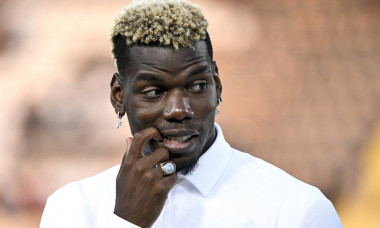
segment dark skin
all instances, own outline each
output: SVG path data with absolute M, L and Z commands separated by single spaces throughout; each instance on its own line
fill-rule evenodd
M 128 146 L 121 165 L 117 179 L 116 190 L 115 214 L 128 221 L 142 227 L 148 227 L 152 226 L 162 211 L 169 192 L 174 186 L 178 179 L 177 173 L 167 176 L 163 176 L 161 169 L 155 165 L 165 161 L 171 161 L 177 164 L 177 172 L 185 174 L 194 167 L 200 157 L 212 144 L 216 137 L 216 131 L 213 124 L 218 99 L 221 95 L 222 87 L 216 64 L 210 58 L 204 41 L 200 41 L 195 44 L 195 49 L 187 48 L 181 48 L 177 51 L 172 47 L 161 47 L 133 46 L 129 48 L 129 61 L 126 67 L 126 74 L 123 78 L 115 72 L 111 82 L 111 101 L 116 111 L 127 115 L 133 137 L 127 139 Z

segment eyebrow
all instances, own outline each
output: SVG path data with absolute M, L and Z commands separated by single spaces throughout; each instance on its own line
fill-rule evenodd
M 203 65 L 191 71 L 189 74 L 190 78 L 191 76 L 195 76 L 197 75 L 205 72 L 209 70 L 209 67 L 207 65 Z
M 136 82 L 141 81 L 151 81 L 164 82 L 164 80 L 160 77 L 153 74 L 147 73 L 142 73 L 141 75 L 140 73 L 136 79 Z
M 135 81 L 136 82 L 145 81 L 149 81 L 164 82 L 164 79 L 156 75 L 149 73 L 142 73 L 138 75 Z M 189 77 L 195 76 L 204 72 L 208 71 L 209 69 L 210 68 L 206 65 L 203 65 L 193 70 L 189 73 Z

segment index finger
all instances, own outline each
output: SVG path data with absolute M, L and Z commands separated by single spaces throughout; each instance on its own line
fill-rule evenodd
M 130 147 L 129 152 L 127 159 L 131 159 L 136 160 L 140 158 L 144 157 L 144 149 L 147 142 L 153 138 L 161 142 L 162 138 L 162 137 L 157 129 L 153 127 L 152 127 L 145 129 L 135 134 L 132 143 Z

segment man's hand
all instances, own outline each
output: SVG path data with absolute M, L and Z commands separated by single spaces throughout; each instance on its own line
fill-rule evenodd
M 114 213 L 120 217 L 132 223 L 141 227 L 151 227 L 160 214 L 167 198 L 169 192 L 177 181 L 178 177 L 176 173 L 164 177 L 161 168 L 155 166 L 162 162 L 168 161 L 169 155 L 167 149 L 161 147 L 148 156 L 144 156 L 144 148 L 146 143 L 151 139 L 162 140 L 162 137 L 156 128 L 151 127 L 135 134 L 134 139 L 130 138 L 127 139 L 127 149 L 122 161 L 116 182 L 116 200 Z

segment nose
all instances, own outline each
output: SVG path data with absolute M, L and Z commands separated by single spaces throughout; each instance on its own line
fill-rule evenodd
M 191 119 L 194 115 L 194 112 L 191 107 L 189 98 L 183 96 L 181 93 L 177 92 L 178 93 L 174 93 L 169 96 L 168 97 L 168 101 L 165 109 L 163 115 L 166 120 L 173 122 L 173 121 L 178 122 L 180 122 L 187 119 Z

